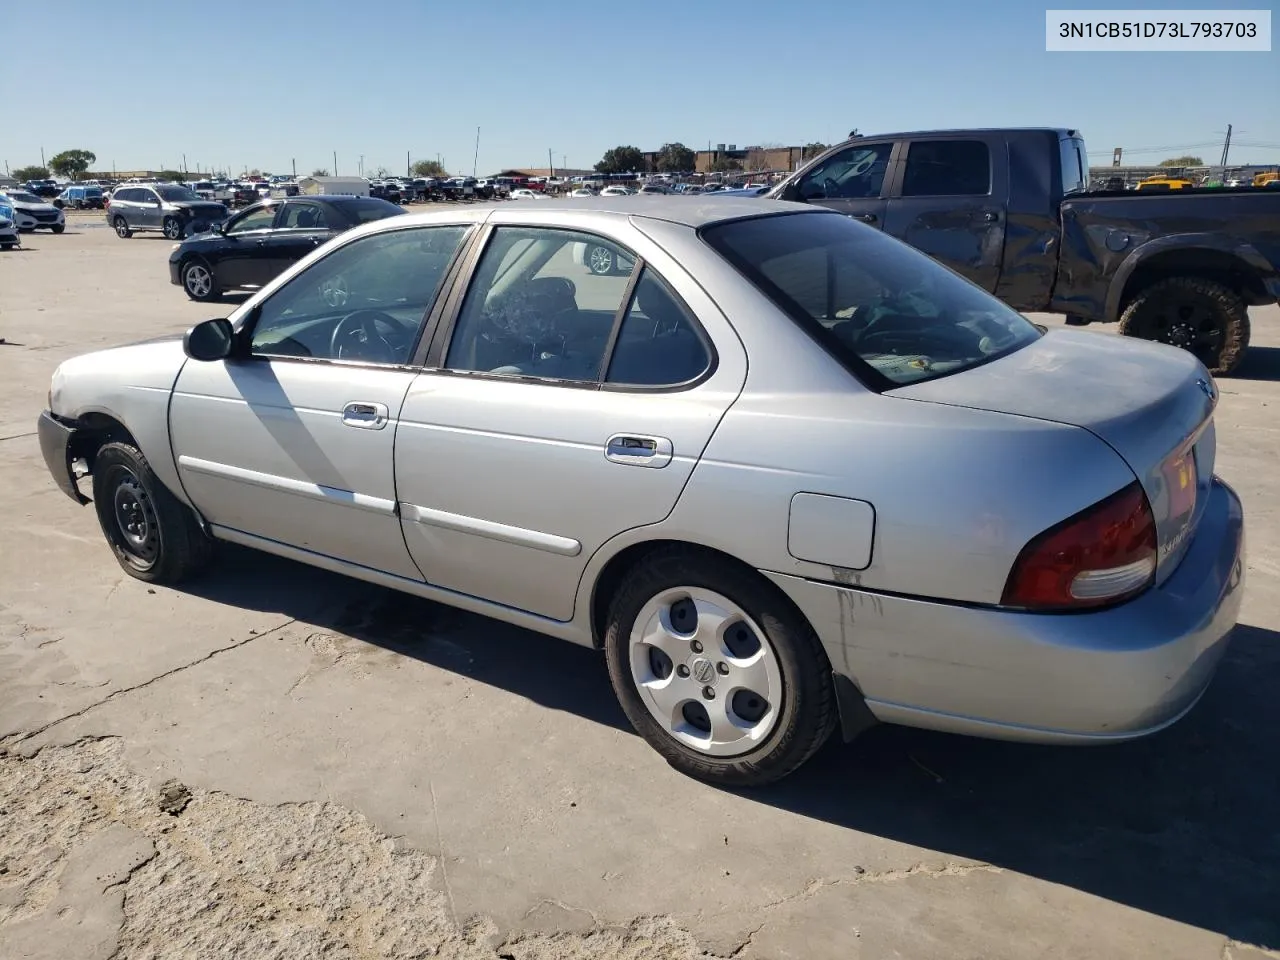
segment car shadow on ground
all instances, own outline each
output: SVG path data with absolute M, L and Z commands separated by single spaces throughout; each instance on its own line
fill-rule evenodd
M 1280 347 L 1260 346 L 1250 346 L 1247 351 L 1239 367 L 1225 379 L 1238 379 L 1260 381 L 1280 381 Z
M 834 741 L 807 765 L 781 783 L 741 795 L 788 812 L 961 858 L 979 860 L 1264 947 L 1280 949 L 1280 831 L 1277 817 L 1280 771 L 1280 632 L 1243 624 L 1238 629 L 1212 686 L 1189 716 L 1163 733 L 1132 743 L 1087 748 L 1047 747 L 988 741 L 888 726 L 873 729 L 849 746 Z M 188 590 L 236 606 L 282 612 L 527 698 L 540 705 L 624 730 L 631 730 L 613 697 L 601 654 L 451 608 L 247 550 L 226 549 L 217 570 Z M 331 598 L 318 612 L 317 596 Z

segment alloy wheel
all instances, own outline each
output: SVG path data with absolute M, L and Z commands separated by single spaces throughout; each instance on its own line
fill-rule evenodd
M 632 680 L 648 712 L 670 736 L 682 744 L 708 756 L 730 757 L 747 753 L 763 742 L 774 728 L 780 715 L 784 690 L 779 660 L 762 629 L 736 603 L 713 591 L 691 587 L 666 589 L 645 604 L 635 622 L 628 642 Z
M 210 271 L 202 263 L 192 262 L 186 266 L 183 276 L 184 285 L 188 293 L 195 299 L 204 299 L 210 295 L 213 285 Z
M 588 252 L 588 264 L 592 272 L 598 275 L 606 275 L 612 271 L 614 264 L 612 252 L 601 246 L 592 246 Z

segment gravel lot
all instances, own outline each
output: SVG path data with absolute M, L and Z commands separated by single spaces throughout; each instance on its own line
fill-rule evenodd
M 746 795 L 715 790 L 674 775 L 627 727 L 594 653 L 274 558 L 228 548 L 216 571 L 182 590 L 150 588 L 119 573 L 89 508 L 78 508 L 52 486 L 33 431 L 54 365 L 77 352 L 179 331 L 219 310 L 190 302 L 167 279 L 168 242 L 157 236 L 118 240 L 97 214 L 71 215 L 65 235 L 24 235 L 25 248 L 0 258 L 0 483 L 0 734 L 0 959 L 16 958 L 631 958 L 1105 958 L 1258 958 L 1280 951 L 1280 763 L 1280 482 L 1273 469 L 1280 455 L 1280 309 L 1254 310 L 1255 347 L 1239 376 L 1221 381 L 1218 471 L 1242 493 L 1249 521 L 1249 580 L 1241 626 L 1216 682 L 1187 720 L 1146 742 L 1092 749 L 1041 749 L 881 727 L 850 747 L 833 745 L 786 784 Z

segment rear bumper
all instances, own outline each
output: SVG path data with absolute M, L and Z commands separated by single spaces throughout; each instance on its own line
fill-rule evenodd
M 1237 618 L 1244 588 L 1244 536 L 1241 503 L 1229 486 L 1215 479 L 1196 535 L 1177 569 L 1159 586 L 1120 606 L 1092 613 L 1048 615 L 975 608 L 866 592 L 777 574 L 768 574 L 797 604 L 817 631 L 836 671 L 854 680 L 878 720 L 978 736 L 1041 742 L 1085 743 L 1138 738 L 1175 722 L 1195 705 L 1211 680 Z
M 73 442 L 78 430 L 53 417 L 47 410 L 40 414 L 37 425 L 37 431 L 41 450 L 47 466 L 58 488 L 78 503 L 84 504 L 90 501 L 83 496 L 76 485 L 71 456 Z

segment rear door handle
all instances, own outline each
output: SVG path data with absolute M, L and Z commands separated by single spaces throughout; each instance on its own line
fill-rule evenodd
M 389 419 L 388 409 L 385 404 L 372 402 L 350 402 L 343 408 L 342 421 L 344 425 L 364 429 L 372 429 L 377 430 L 385 427 Z
M 606 459 L 619 464 L 655 468 L 665 467 L 672 460 L 673 450 L 671 441 L 666 438 L 650 436 L 617 434 L 609 438 L 605 452 Z
M 877 221 L 877 216 L 873 213 L 867 213 L 863 214 L 847 214 L 851 218 L 866 223 L 873 223 Z

